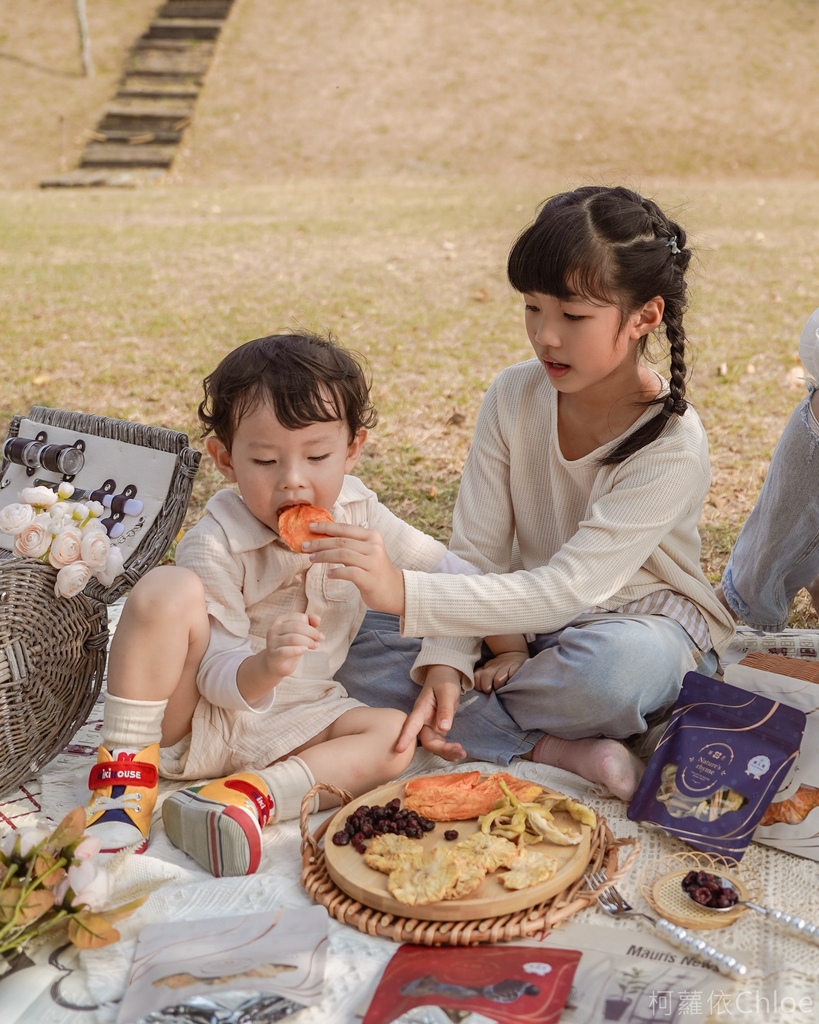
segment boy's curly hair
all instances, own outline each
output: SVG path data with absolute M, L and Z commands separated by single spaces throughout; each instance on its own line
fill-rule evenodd
M 230 450 L 235 431 L 242 418 L 260 402 L 268 404 L 281 424 L 288 429 L 299 429 L 316 422 L 345 421 L 352 441 L 359 429 L 373 427 L 377 421 L 377 413 L 370 400 L 370 380 L 363 359 L 336 344 L 330 335 L 326 338 L 306 332 L 276 334 L 250 341 L 231 351 L 203 382 L 204 398 L 197 410 L 203 429 L 202 438 L 212 433 Z

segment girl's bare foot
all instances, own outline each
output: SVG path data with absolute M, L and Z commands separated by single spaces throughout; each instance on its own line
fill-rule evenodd
M 533 762 L 546 764 L 572 772 L 592 782 L 601 784 L 615 796 L 625 801 L 631 800 L 645 770 L 645 765 L 621 743 L 614 739 L 602 738 L 588 738 L 571 740 L 545 735 L 535 745 L 531 754 Z

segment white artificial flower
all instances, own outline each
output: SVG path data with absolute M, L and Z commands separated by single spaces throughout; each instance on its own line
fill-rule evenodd
M 71 898 L 71 906 L 76 907 L 86 906 L 92 912 L 100 911 L 104 909 L 111 895 L 111 878 L 107 871 L 96 866 L 91 860 L 86 859 L 77 864 L 72 864 L 67 870 L 67 893 Z
M 111 545 L 105 529 L 82 530 L 81 557 L 93 572 L 106 567 Z
M 31 505 L 20 503 L 11 503 L 0 510 L 0 532 L 14 536 L 35 519 L 36 513 Z
M 73 857 L 78 860 L 82 861 L 91 859 L 99 853 L 102 847 L 102 841 L 98 838 L 86 833 L 83 836 L 78 844 L 73 851 Z
M 49 509 L 47 514 L 51 516 L 53 526 L 50 528 L 54 534 L 60 529 L 72 522 L 73 510 L 73 506 L 70 502 L 64 501 L 56 504 Z
M 35 486 L 37 487 L 24 488 L 18 495 L 21 501 L 25 502 L 35 507 L 48 509 L 59 500 L 58 495 L 52 490 L 45 486 Z
M 57 488 L 57 493 L 60 499 L 64 500 L 70 498 L 74 492 L 74 487 L 70 482 L 62 481 Z
M 66 565 L 59 569 L 56 577 L 54 590 L 55 596 L 69 598 L 81 593 L 91 576 L 91 570 L 85 562 L 78 560 Z
M 73 505 L 73 519 L 79 522 L 82 522 L 88 518 L 89 512 L 86 505 L 78 502 Z
M 54 536 L 49 554 L 49 562 L 58 569 L 65 567 L 78 560 L 81 556 L 81 548 L 82 536 L 79 530 L 72 526 L 66 526 Z
M 89 515 L 97 519 L 101 519 L 106 510 L 104 505 L 98 501 L 92 501 L 87 503 Z
M 13 549 L 16 554 L 26 557 L 39 558 L 47 552 L 53 536 L 41 522 L 34 521 L 23 528 L 15 537 Z
M 51 835 L 48 831 L 38 826 L 32 826 L 17 830 L 13 830 L 6 834 L 0 841 L 0 852 L 7 856 L 15 854 L 25 858 L 38 844 Z
M 89 518 L 81 527 L 81 531 L 84 535 L 89 532 L 100 531 L 108 535 L 106 528 L 98 518 Z
M 124 568 L 124 561 L 122 553 L 119 547 L 112 546 L 104 569 L 98 570 L 95 574 L 100 583 L 107 587 L 112 585 L 116 577 L 120 575 Z

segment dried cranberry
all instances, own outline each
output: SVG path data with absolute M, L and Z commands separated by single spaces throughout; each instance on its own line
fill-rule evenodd
M 457 839 L 459 835 L 458 831 L 454 829 L 448 829 L 443 834 L 443 838 L 448 841 L 453 841 Z

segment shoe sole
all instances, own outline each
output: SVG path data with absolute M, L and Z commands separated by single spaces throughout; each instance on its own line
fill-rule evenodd
M 232 877 L 255 873 L 261 860 L 261 832 L 259 827 L 243 809 L 208 800 L 186 790 L 172 795 L 162 805 L 162 817 L 166 832 L 171 842 L 216 877 Z

